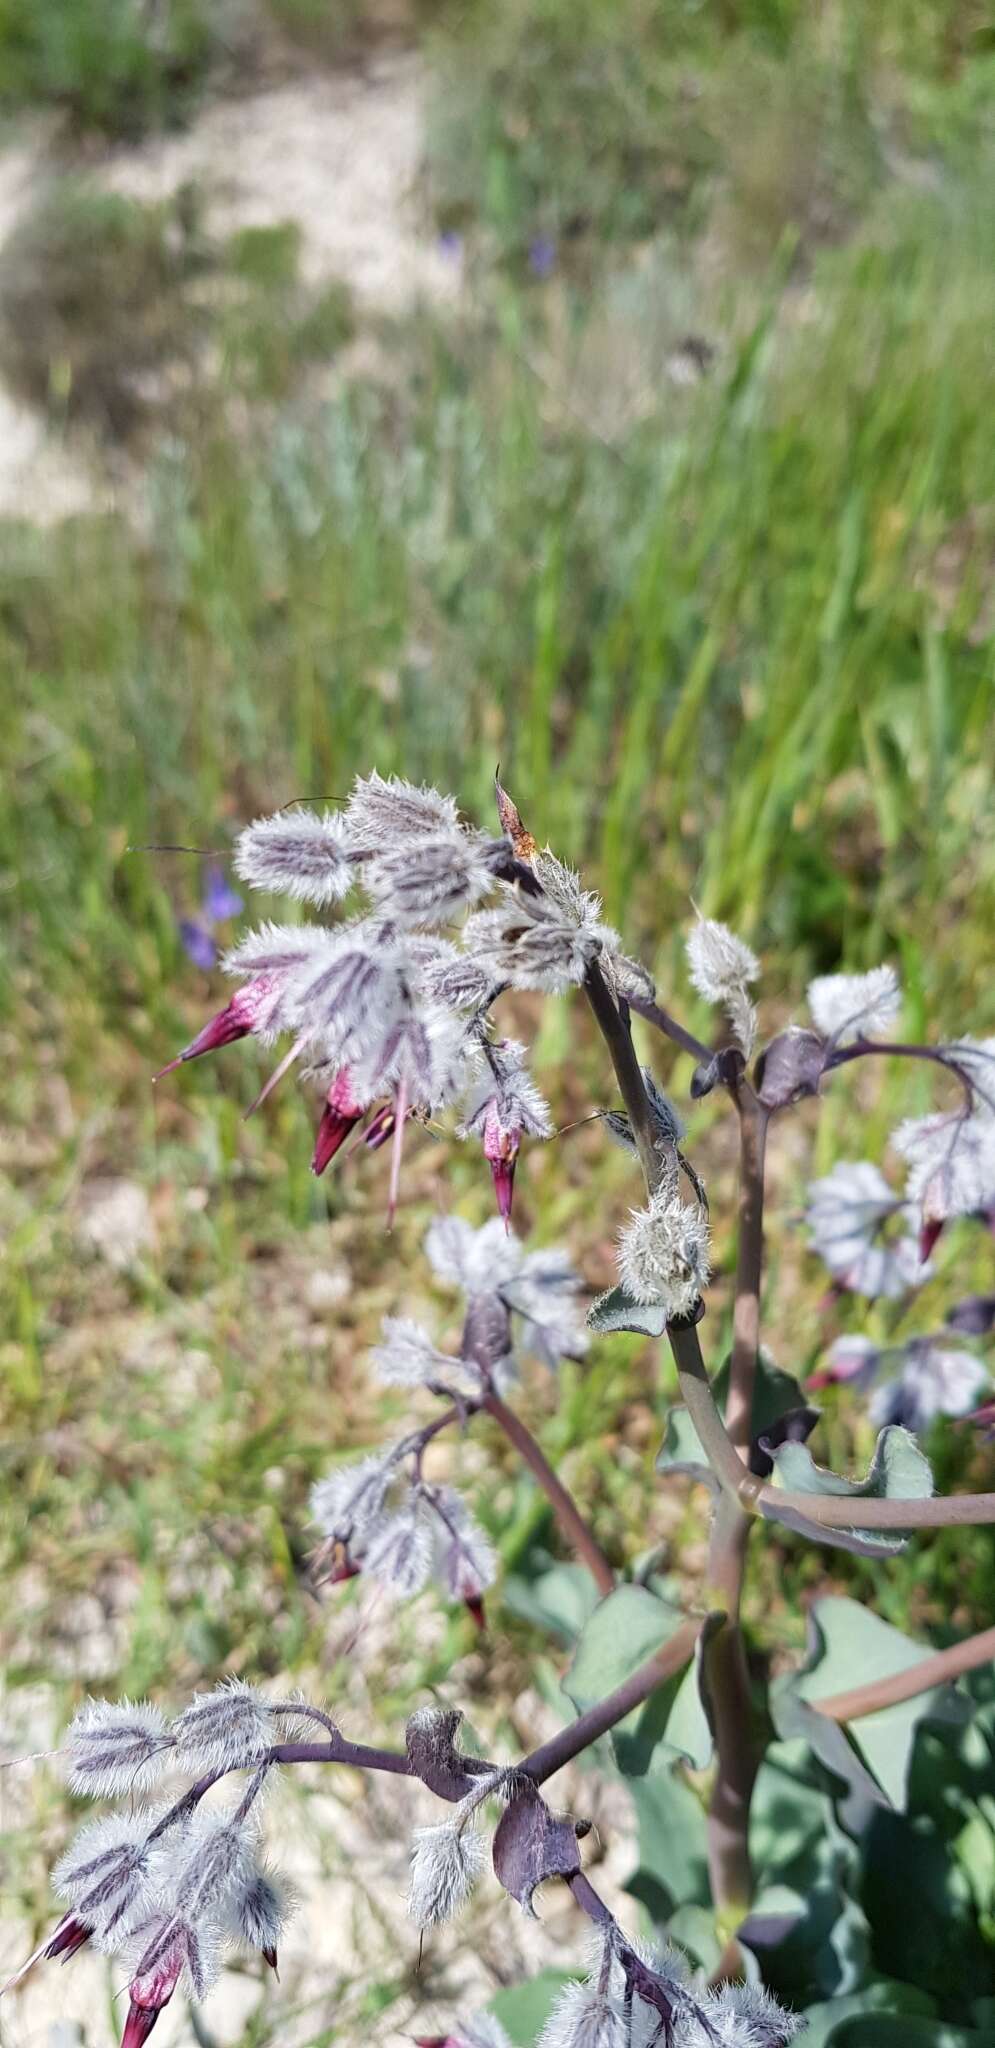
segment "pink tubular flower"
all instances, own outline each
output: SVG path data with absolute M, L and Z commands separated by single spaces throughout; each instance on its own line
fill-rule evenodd
M 526 1133 L 545 1140 L 552 1134 L 552 1124 L 547 1105 L 529 1075 L 524 1062 L 524 1047 L 505 1039 L 486 1049 L 489 1072 L 472 1097 L 462 1128 L 462 1136 L 476 1135 L 482 1139 L 484 1155 L 491 1169 L 499 1212 L 507 1227 L 510 1222 L 515 1172 L 522 1134 Z
M 130 1987 L 130 2004 L 120 2048 L 141 2048 L 151 2032 L 162 2010 L 171 1998 L 184 1969 L 186 1958 L 181 1942 L 177 1940 L 156 1963 L 141 1976 L 134 1979 Z
M 323 1173 L 364 1113 L 361 1106 L 355 1099 L 348 1068 L 342 1067 L 336 1075 L 328 1091 L 317 1131 L 311 1171 L 317 1176 Z
M 485 1115 L 483 1129 L 483 1151 L 489 1165 L 495 1190 L 499 1213 L 507 1225 L 510 1221 L 513 1197 L 514 1179 L 520 1145 L 521 1127 L 513 1122 L 506 1124 L 502 1121 L 500 1099 L 496 1096 L 488 1105 Z
M 268 1027 L 282 992 L 284 976 L 268 973 L 257 976 L 236 991 L 228 1004 L 207 1023 L 187 1047 L 154 1076 L 159 1080 L 183 1064 Z

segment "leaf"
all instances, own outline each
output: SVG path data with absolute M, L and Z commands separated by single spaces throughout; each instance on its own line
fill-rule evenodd
M 620 1685 L 668 1641 L 686 1619 L 680 1609 L 641 1586 L 623 1585 L 599 1604 L 580 1636 L 574 1658 L 563 1680 L 563 1688 L 580 1713 Z M 711 1757 L 711 1738 L 698 1698 L 694 1665 L 689 1661 L 693 1695 L 684 1695 L 685 1676 L 678 1672 L 610 1733 L 618 1766 L 626 1776 L 640 1776 L 656 1764 L 678 1755 Z M 670 1727 L 676 1711 L 673 1736 Z
M 776 1430 L 786 1417 L 805 1410 L 804 1398 L 798 1380 L 775 1365 L 765 1353 L 760 1354 L 755 1375 L 751 1416 L 751 1440 L 755 1441 Z M 700 1480 L 717 1492 L 718 1486 L 691 1418 L 681 1404 L 669 1409 L 663 1443 L 655 1465 L 658 1471 L 682 1473 Z M 730 1362 L 727 1358 L 712 1382 L 712 1392 L 720 1412 L 724 1415 L 730 1380 Z M 769 1454 L 763 1463 L 762 1476 L 770 1470 L 771 1460 Z M 817 1411 L 807 1410 L 813 1426 Z
M 771 1710 L 780 1734 L 802 1733 L 828 1767 L 847 1777 L 847 1773 L 834 1758 L 839 1753 L 826 1729 L 842 1735 L 843 1729 L 808 1710 L 804 1728 L 793 1714 L 793 1700 L 803 1705 L 910 1669 L 933 1654 L 930 1648 L 914 1642 L 858 1602 L 842 1596 L 828 1596 L 815 1602 L 810 1613 L 809 1661 L 803 1671 L 775 1683 L 771 1693 Z M 937 1688 L 854 1721 L 849 1732 L 857 1754 L 890 1805 L 903 1809 L 916 1731 L 923 1720 L 960 1714 L 948 1686 Z
M 635 1808 L 639 1831 L 639 1866 L 625 1888 L 645 1906 L 654 1922 L 662 1925 L 677 1907 L 692 1904 L 707 1906 L 710 1900 L 707 1853 L 707 1821 L 704 1807 L 676 1767 L 656 1769 L 651 1776 L 631 1780 L 629 1789 Z
M 564 1988 L 578 1979 L 578 1973 L 549 1968 L 523 1983 L 512 1986 L 498 1993 L 492 2001 L 488 2009 L 505 2029 L 514 2048 L 533 2048 Z
M 587 1326 L 596 1332 L 606 1334 L 626 1331 L 653 1337 L 664 1336 L 667 1326 L 666 1312 L 661 1305 L 637 1303 L 621 1285 L 617 1285 L 596 1299 L 587 1314 Z
M 889 1803 L 885 1795 L 852 1746 L 842 1725 L 823 1715 L 805 1701 L 789 1683 L 770 1704 L 775 1726 L 781 1738 L 801 1737 L 823 1764 L 842 1780 L 847 1789 L 839 1808 L 841 1820 L 851 1834 L 860 1834 L 867 1823 L 874 1806 Z
M 534 1915 L 532 1897 L 539 1885 L 550 1877 L 571 1877 L 580 1871 L 580 1860 L 576 1829 L 571 1820 L 554 1816 L 534 1787 L 527 1787 L 512 1797 L 497 1827 L 493 1845 L 493 1867 L 498 1880 L 527 1913 Z
M 889 1425 L 880 1432 L 869 1471 L 864 1479 L 855 1482 L 816 1465 L 805 1445 L 791 1442 L 770 1447 L 774 1487 L 801 1494 L 919 1500 L 933 1495 L 932 1470 L 911 1433 L 898 1425 Z M 853 1528 L 831 1529 L 809 1521 L 801 1511 L 781 1509 L 775 1500 L 764 1500 L 761 1505 L 765 1518 L 778 1521 L 817 1542 L 871 1556 L 890 1555 L 904 1548 L 910 1532 L 860 1529 L 856 1510 Z
M 505 1602 L 517 1615 L 560 1636 L 568 1644 L 574 1644 L 597 1605 L 600 1597 L 592 1575 L 585 1567 L 577 1564 L 558 1564 L 530 1579 L 519 1573 L 506 1580 L 503 1591 Z
M 934 2001 L 917 1987 L 886 1977 L 873 1977 L 862 1985 L 859 1992 L 836 1997 L 810 2006 L 805 2012 L 806 2030 L 802 2038 L 805 2048 L 826 2048 L 842 2022 L 853 2016 L 863 2018 L 875 2014 L 911 2015 L 929 2018 L 935 2010 Z

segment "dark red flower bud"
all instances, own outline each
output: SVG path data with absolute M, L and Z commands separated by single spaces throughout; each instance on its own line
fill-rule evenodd
M 262 1954 L 265 1961 L 273 1972 L 275 1977 L 279 1978 L 278 1961 L 278 1954 L 275 1946 L 263 1947 Z
M 258 1028 L 261 1020 L 271 1009 L 279 988 L 279 978 L 272 974 L 259 975 L 238 989 L 227 1006 L 213 1017 L 183 1051 L 154 1076 L 156 1081 L 173 1071 L 180 1065 L 241 1039 Z
M 44 1950 L 45 1959 L 51 1960 L 61 1957 L 65 1962 L 88 1942 L 93 1931 L 90 1925 L 75 1918 L 72 1914 L 68 1914 L 60 1922 Z
M 921 1264 L 926 1264 L 935 1246 L 944 1227 L 944 1219 L 924 1221 L 919 1236 L 919 1258 Z
M 486 1632 L 487 1624 L 483 1599 L 479 1596 L 467 1596 L 464 1600 L 465 1608 L 476 1626 L 481 1633 Z
M 362 1110 L 355 1100 L 348 1069 L 342 1068 L 329 1089 L 317 1132 L 311 1171 L 316 1175 L 322 1174 L 362 1116 Z

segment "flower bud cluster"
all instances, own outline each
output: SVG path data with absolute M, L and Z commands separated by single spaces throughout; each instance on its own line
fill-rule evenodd
M 167 1773 L 195 1781 L 171 1802 L 130 1806 L 85 1823 L 55 1867 L 51 1883 L 67 1912 L 36 1957 L 70 1956 L 88 1942 L 125 1963 L 131 1999 L 121 2048 L 139 2048 L 174 1992 L 184 1986 L 199 2000 L 216 1981 L 226 1949 L 239 1946 L 257 1951 L 275 1968 L 279 1938 L 294 1901 L 290 1887 L 261 1860 L 260 1798 L 278 1743 L 301 1723 L 297 1704 L 270 1704 L 254 1689 L 235 1679 L 196 1697 L 171 1722 L 150 1703 L 88 1700 L 69 1726 L 64 1747 L 70 1785 L 74 1791 L 130 1799 Z M 235 1770 L 253 1772 L 237 1806 L 202 1803 L 215 1780 Z
M 460 821 L 454 798 L 376 772 L 357 781 L 345 809 L 320 813 L 298 806 L 257 820 L 239 836 L 234 865 L 247 885 L 326 910 L 360 890 L 366 898 L 357 915 L 335 924 L 263 925 L 235 945 L 223 964 L 240 984 L 231 1000 L 169 1065 L 173 1067 L 251 1034 L 269 1045 L 284 1036 L 290 1043 L 259 1101 L 294 1062 L 301 1059 L 322 1100 L 312 1168 L 322 1173 L 359 1126 L 370 1149 L 392 1136 L 395 1149 L 391 1199 L 393 1206 L 405 1121 L 462 1105 L 461 1134 L 481 1138 L 505 1220 L 510 1213 L 515 1167 L 523 1135 L 545 1140 L 553 1132 L 548 1109 L 527 1072 L 523 1047 L 491 1035 L 486 1013 L 495 996 L 507 986 L 558 993 L 582 981 L 592 960 L 617 956 L 618 936 L 601 922 L 599 901 L 549 852 L 523 863 L 508 836 L 492 838 Z M 442 930 L 467 913 L 458 944 Z M 640 972 L 619 957 L 619 974 Z

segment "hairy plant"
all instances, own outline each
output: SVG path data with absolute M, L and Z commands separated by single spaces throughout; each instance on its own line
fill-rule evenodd
M 83 1828 L 53 1873 L 64 1916 L 30 1962 L 93 1945 L 122 1960 L 131 1997 L 123 2048 L 138 2048 L 179 1986 L 203 1998 L 231 1945 L 256 1950 L 273 1967 L 291 1893 L 263 1856 L 264 1793 L 279 1765 L 324 1763 L 418 1779 L 449 1811 L 413 1835 L 408 1912 L 423 1934 L 468 1905 L 488 1857 L 499 1885 L 528 1913 L 543 1883 L 565 1884 L 594 1931 L 591 1966 L 546 2015 L 541 2048 L 782 2048 L 806 2022 L 783 1997 L 824 1984 L 808 1896 L 755 1870 L 757 1822 L 779 1771 L 804 1792 L 821 1893 L 852 1917 L 854 1844 L 916 1793 L 914 1742 L 966 1704 L 939 1689 L 995 1658 L 995 1629 L 932 1655 L 846 1600 L 818 1602 L 811 1663 L 759 1694 L 748 1663 L 740 1611 L 750 1540 L 765 1525 L 882 1560 L 922 1529 L 995 1521 L 995 1493 L 939 1497 L 916 1434 L 937 1412 L 991 1421 L 984 1364 L 962 1341 L 993 1329 L 995 1301 L 976 1295 L 953 1306 L 943 1331 L 889 1344 L 854 1335 L 836 1344 L 815 1380 L 877 1381 L 872 1412 L 882 1425 L 868 1473 L 858 1480 L 817 1466 L 806 1444 L 819 1414 L 760 1348 L 765 1162 L 770 1127 L 858 1060 L 927 1062 L 953 1090 L 953 1104 L 899 1127 L 893 1146 L 909 1170 L 898 1194 L 871 1162 L 842 1163 L 810 1189 L 808 1228 L 837 1288 L 890 1301 L 919 1284 L 951 1219 L 995 1214 L 995 1040 L 918 1045 L 892 1037 L 902 995 L 891 968 L 818 978 L 808 990 L 809 1024 L 788 1024 L 765 1043 L 752 993 L 760 963 L 735 933 L 700 917 L 687 941 L 692 983 L 723 1019 L 708 1045 L 661 1007 L 649 971 L 630 957 L 577 876 L 535 841 L 500 785 L 496 837 L 462 823 L 453 798 L 372 773 L 337 812 L 291 808 L 251 824 L 238 843 L 235 866 L 244 883 L 323 910 L 363 898 L 334 922 L 264 923 L 226 956 L 237 990 L 166 1070 L 248 1036 L 288 1043 L 258 1101 L 298 1062 L 319 1099 L 314 1172 L 345 1148 L 392 1146 L 389 1210 L 398 1203 L 406 1128 L 454 1111 L 458 1138 L 482 1144 L 500 1213 L 479 1231 L 452 1215 L 432 1223 L 425 1249 L 437 1279 L 463 1297 L 457 1347 L 403 1314 L 387 1316 L 372 1362 L 383 1383 L 435 1401 L 432 1417 L 355 1464 L 337 1464 L 313 1490 L 319 1576 L 334 1583 L 363 1574 L 408 1601 L 430 1584 L 481 1622 L 497 1560 L 460 1491 L 426 1474 L 427 1445 L 485 1414 L 502 1429 L 540 1487 L 589 1581 L 589 1613 L 564 1682 L 578 1717 L 524 1757 L 490 1761 L 463 1751 L 458 1710 L 428 1705 L 409 1717 L 402 1749 L 351 1741 L 320 1704 L 269 1697 L 240 1679 L 195 1698 L 171 1720 L 153 1703 L 87 1702 L 64 1741 L 72 1790 L 127 1804 Z M 709 1556 L 700 1594 L 684 1613 L 664 1597 L 651 1566 L 632 1578 L 617 1570 L 508 1397 L 523 1347 L 550 1367 L 585 1354 L 588 1329 L 667 1337 L 684 1404 L 671 1410 L 658 1468 L 699 1476 L 712 1492 Z M 547 1139 L 553 1126 L 520 1044 L 502 1035 L 493 1011 L 507 989 L 583 994 L 605 1042 L 621 1102 L 601 1112 L 644 1183 L 618 1243 L 619 1281 L 581 1319 L 578 1275 L 558 1249 L 524 1250 L 509 1225 L 521 1141 Z M 585 1822 L 551 1807 L 542 1789 L 561 1768 L 611 1733 L 620 1770 L 678 1820 L 657 1873 L 650 1949 L 632 1942 L 583 1869 Z M 633 1017 L 693 1060 L 692 1099 L 722 1091 L 739 1123 L 739 1219 L 731 1358 L 710 1376 L 698 1341 L 711 1262 L 707 1198 L 675 1108 L 634 1050 Z M 682 1799 L 702 1820 L 709 1935 L 668 1908 L 668 1853 L 681 1857 Z M 456 2021 L 446 2041 L 464 2048 L 500 2048 L 506 2037 L 494 2014 Z M 825 1686 L 849 1632 L 864 1680 Z M 797 1937 L 810 1958 L 809 1977 L 787 1968 Z M 808 1760 L 787 1770 L 783 1746 L 794 1742 Z M 207 1798 L 237 1775 L 245 1788 Z

